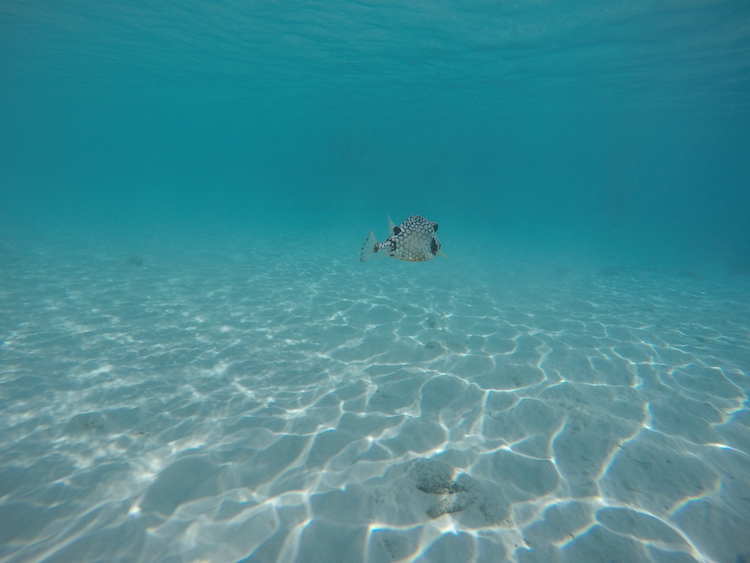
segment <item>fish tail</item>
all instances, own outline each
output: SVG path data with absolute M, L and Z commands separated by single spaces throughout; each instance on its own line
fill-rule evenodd
M 361 248 L 360 261 L 363 262 L 367 261 L 372 255 L 378 251 L 378 243 L 374 234 L 372 231 L 369 231 L 368 235 Z

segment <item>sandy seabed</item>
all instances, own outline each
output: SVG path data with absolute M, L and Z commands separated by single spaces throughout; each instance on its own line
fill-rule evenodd
M 750 279 L 627 265 L 537 261 L 521 254 L 482 264 L 482 253 L 454 248 L 450 258 L 414 265 L 388 260 L 358 263 L 358 241 L 321 248 L 315 241 L 271 238 L 233 243 L 127 245 L 5 242 L 0 253 L 0 560 L 6 562 L 369 562 L 750 562 Z

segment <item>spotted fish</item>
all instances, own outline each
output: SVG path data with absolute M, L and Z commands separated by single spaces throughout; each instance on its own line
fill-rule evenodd
M 384 242 L 378 243 L 374 234 L 371 230 L 361 249 L 360 261 L 365 263 L 374 253 L 385 252 L 380 257 L 390 256 L 398 260 L 417 262 L 431 260 L 440 252 L 441 244 L 437 237 L 438 224 L 418 215 L 412 215 L 399 226 L 395 225 L 389 216 L 388 219 L 390 235 Z

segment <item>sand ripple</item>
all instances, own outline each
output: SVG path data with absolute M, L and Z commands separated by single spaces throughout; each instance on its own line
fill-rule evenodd
M 188 254 L 148 248 L 136 256 L 100 249 L 52 252 L 32 248 L 8 265 L 1 281 L 4 303 L 0 405 L 0 560 L 11 561 L 135 561 L 382 562 L 391 561 L 739 561 L 750 552 L 750 416 L 746 407 L 750 390 L 750 311 L 747 279 L 684 278 L 656 270 L 564 269 L 524 261 L 488 269 L 452 260 L 421 265 L 325 260 L 286 240 L 280 249 L 250 243 Z

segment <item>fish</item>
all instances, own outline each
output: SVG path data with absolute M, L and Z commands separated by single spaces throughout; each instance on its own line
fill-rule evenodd
M 428 220 L 419 215 L 412 215 L 397 227 L 388 215 L 388 222 L 390 235 L 384 242 L 378 242 L 373 232 L 369 231 L 368 236 L 362 246 L 360 256 L 360 261 L 365 262 L 373 255 L 379 252 L 384 252 L 379 258 L 390 256 L 397 260 L 413 262 L 420 262 L 434 259 L 438 253 L 445 256 L 440 250 L 442 246 L 437 237 L 438 224 Z

